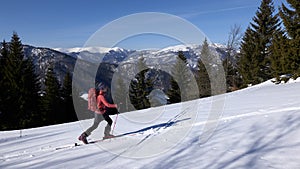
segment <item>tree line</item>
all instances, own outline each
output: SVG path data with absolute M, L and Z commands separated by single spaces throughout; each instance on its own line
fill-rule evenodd
M 23 46 L 19 37 L 15 31 L 9 43 L 4 40 L 1 45 L 0 62 L 0 130 L 5 130 L 27 128 L 73 121 L 77 119 L 73 106 L 71 92 L 72 94 L 72 80 L 70 72 L 67 72 L 65 76 L 64 81 L 60 84 L 54 71 L 53 72 L 54 65 L 51 65 L 48 69 L 46 75 L 43 90 L 39 76 L 35 70 L 35 66 L 32 59 L 24 56 L 23 50 Z
M 276 13 L 276 11 L 272 0 L 262 0 L 261 4 L 247 29 L 242 37 L 240 47 L 240 53 L 231 54 L 232 50 L 230 43 L 227 50 L 228 56 L 224 65 L 227 76 L 227 82 L 229 86 L 234 87 L 241 88 L 257 84 L 270 79 L 275 78 L 274 82 L 278 83 L 289 80 L 290 77 L 295 79 L 300 76 L 300 7 L 300 1 L 292 0 L 287 0 L 288 8 L 283 2 Z M 238 35 L 235 31 L 230 35 Z M 239 30 L 236 26 L 233 30 Z

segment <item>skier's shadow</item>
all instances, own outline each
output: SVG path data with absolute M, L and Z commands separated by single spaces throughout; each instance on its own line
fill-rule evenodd
M 120 137 L 124 136 L 129 135 L 140 133 L 150 130 L 154 130 L 165 129 L 174 125 L 183 121 L 189 120 L 192 118 L 185 118 L 187 119 L 183 119 L 175 121 L 168 122 L 155 125 L 144 128 L 136 131 L 130 132 L 115 136 L 116 137 Z

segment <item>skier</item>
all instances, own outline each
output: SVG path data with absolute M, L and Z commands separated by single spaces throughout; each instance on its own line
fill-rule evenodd
M 104 120 L 107 122 L 107 126 L 106 126 L 104 131 L 104 135 L 103 139 L 111 138 L 114 137 L 114 136 L 110 134 L 111 128 L 111 126 L 113 122 L 109 115 L 118 113 L 117 106 L 116 104 L 112 104 L 108 103 L 104 97 L 104 93 L 105 94 L 107 89 L 101 89 L 97 97 L 97 109 L 95 112 L 94 110 L 95 114 L 93 125 L 80 135 L 78 139 L 83 142 L 83 143 L 88 144 L 87 138 L 91 133 L 93 131 L 97 128 L 100 122 Z

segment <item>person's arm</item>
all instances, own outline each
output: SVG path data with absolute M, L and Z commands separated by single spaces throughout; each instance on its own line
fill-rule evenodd
M 112 104 L 108 103 L 104 97 L 105 96 L 99 95 L 97 98 L 97 103 L 99 104 L 101 101 L 106 107 L 111 108 L 117 108 L 117 105 L 116 104 Z

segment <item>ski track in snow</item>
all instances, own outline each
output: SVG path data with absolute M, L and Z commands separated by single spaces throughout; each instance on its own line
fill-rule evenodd
M 160 130 L 165 129 L 169 127 L 179 118 L 186 113 L 190 109 L 187 109 L 183 111 L 178 114 L 174 117 L 172 118 L 167 122 L 166 122 L 164 126 L 160 126 L 155 129 L 152 133 L 148 134 L 141 139 L 138 143 L 133 145 L 129 147 L 119 154 L 114 157 L 110 160 L 107 162 L 109 163 L 121 156 L 125 153 L 131 150 L 131 149 L 136 147 L 140 145 L 144 142 L 146 141 L 144 140 L 150 139 L 150 138 L 155 136 L 155 135 L 159 134 Z

